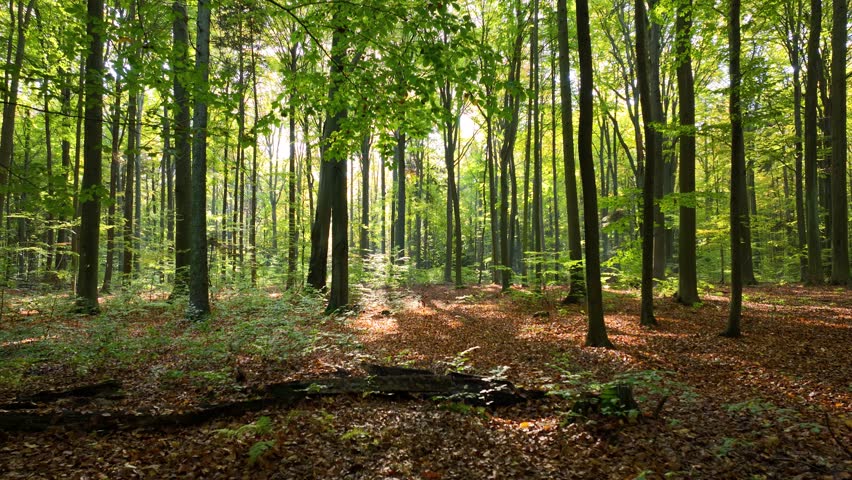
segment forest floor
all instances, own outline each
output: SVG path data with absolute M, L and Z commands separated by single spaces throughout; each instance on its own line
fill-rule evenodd
M 586 327 L 583 305 L 561 306 L 559 289 L 536 295 L 520 288 L 504 294 L 496 287 L 419 286 L 407 289 L 364 289 L 357 313 L 318 320 L 319 300 L 281 299 L 248 300 L 237 292 L 217 299 L 215 318 L 205 325 L 184 323 L 163 304 L 123 302 L 123 312 L 92 319 L 60 315 L 49 304 L 29 305 L 19 298 L 0 320 L 0 405 L 8 405 L 35 392 L 113 379 L 123 383 L 122 395 L 90 399 L 62 399 L 32 406 L 34 412 L 163 413 L 187 411 L 208 403 L 249 398 L 253 387 L 280 381 L 338 374 L 363 375 L 362 362 L 502 376 L 520 386 L 550 390 L 553 395 L 511 407 L 485 408 L 434 399 L 352 395 L 310 398 L 288 408 L 271 408 L 188 427 L 90 432 L 79 428 L 56 427 L 37 433 L 0 431 L 0 478 L 353 478 L 446 479 L 525 478 L 852 479 L 852 296 L 847 288 L 784 286 L 746 288 L 742 339 L 719 338 L 727 317 L 727 291 L 707 293 L 698 307 L 683 307 L 666 297 L 655 300 L 659 328 L 645 330 L 638 325 L 639 300 L 635 292 L 605 291 L 606 323 L 616 350 L 582 348 Z M 638 416 L 570 415 L 572 392 L 601 389 L 614 380 L 632 384 L 642 413 Z

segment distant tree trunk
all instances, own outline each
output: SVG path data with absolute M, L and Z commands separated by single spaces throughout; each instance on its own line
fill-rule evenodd
M 193 320 L 203 320 L 210 312 L 208 284 L 209 280 L 207 249 L 207 203 L 206 199 L 208 114 L 207 98 L 209 94 L 209 56 L 211 8 L 209 0 L 198 0 L 195 72 L 197 76 L 196 93 L 193 124 L 194 132 L 192 147 L 193 151 L 191 170 L 191 234 L 190 240 L 191 252 L 189 292 L 189 301 L 187 317 Z
M 252 286 L 257 286 L 257 202 L 258 180 L 257 158 L 258 142 L 258 130 L 257 125 L 260 118 L 259 114 L 257 90 L 257 66 L 256 55 L 253 41 L 250 52 L 252 74 L 252 90 L 254 117 L 252 144 L 251 196 L 250 201 L 249 237 L 248 239 L 250 254 L 250 277 Z M 252 23 L 251 34 L 251 38 L 254 39 L 254 30 Z
M 296 188 L 298 179 L 296 168 L 296 128 L 294 94 L 290 100 L 289 131 L 289 150 L 288 181 L 288 247 L 287 288 L 293 288 L 298 282 L 296 275 L 298 256 L 298 245 L 299 239 L 297 221 L 297 201 Z M 293 53 L 291 66 L 295 65 L 295 55 Z
M 360 154 L 361 156 L 361 174 L 362 178 L 361 199 L 361 222 L 359 236 L 359 249 L 362 257 L 366 257 L 370 250 L 369 242 L 370 214 L 370 151 L 372 140 L 370 133 L 366 133 L 362 138 Z
M 187 295 L 189 287 L 191 238 L 191 178 L 190 113 L 188 93 L 184 84 L 184 75 L 188 61 L 188 33 L 186 7 L 179 1 L 175 1 L 172 7 L 174 15 L 173 30 L 174 39 L 173 52 L 173 63 L 175 70 L 173 76 L 174 101 L 176 110 L 174 125 L 175 155 L 174 159 L 175 173 L 174 187 L 175 195 L 175 272 L 173 296 Z
M 640 324 L 646 326 L 657 325 L 653 309 L 653 294 L 655 246 L 656 239 L 654 224 L 655 213 L 654 200 L 655 184 L 662 179 L 655 179 L 657 171 L 656 164 L 661 161 L 654 124 L 657 119 L 655 106 L 658 99 L 654 94 L 655 90 L 652 85 L 648 27 L 644 0 L 636 0 L 635 5 L 637 71 L 645 136 L 645 165 L 643 173 L 643 204 L 641 221 L 642 251 L 642 274 Z
M 556 78 L 557 74 L 556 65 L 556 58 L 557 54 L 554 50 L 555 40 L 554 31 L 551 27 L 550 32 L 550 49 L 551 103 L 551 164 L 553 179 L 552 187 L 553 205 L 553 224 L 554 238 L 553 251 L 554 269 L 556 273 L 556 279 L 559 280 L 560 270 L 561 270 L 559 261 L 561 248 L 560 235 L 560 224 L 559 220 L 560 214 L 558 190 L 559 178 L 557 166 L 556 135 L 557 124 L 556 121 Z
M 58 272 L 66 269 L 68 264 L 68 256 L 66 253 L 70 235 L 69 229 L 64 227 L 59 228 L 57 241 L 58 245 L 55 268 Z M 70 76 L 60 69 L 60 75 L 63 79 L 61 90 L 62 103 L 61 112 L 66 129 L 70 131 L 70 122 L 68 121 L 71 111 L 70 103 L 71 99 Z M 63 198 L 67 198 L 65 194 L 67 186 L 67 176 L 71 169 L 70 142 L 64 134 L 61 143 L 61 154 Z M 60 214 L 58 218 L 60 225 L 65 224 L 67 220 L 66 214 Z
M 679 187 L 681 196 L 679 211 L 680 218 L 678 254 L 678 287 L 677 300 L 682 304 L 691 305 L 700 301 L 697 290 L 696 247 L 696 205 L 694 196 L 695 188 L 695 112 L 694 81 L 691 63 L 692 0 L 687 1 L 678 5 L 676 24 L 676 45 L 678 61 L 677 75 L 679 99 L 679 120 L 681 131 L 679 147 L 680 165 Z
M 588 330 L 585 342 L 586 346 L 612 348 L 612 344 L 608 338 L 604 318 L 600 272 L 600 252 L 599 252 L 597 195 L 595 181 L 592 142 L 593 126 L 593 69 L 588 0 L 576 0 L 576 18 L 580 74 L 578 147 L 583 193 L 585 239 Z
M 585 288 L 583 284 L 582 250 L 579 213 L 579 206 L 576 179 L 576 169 L 574 153 L 573 122 L 573 111 L 570 72 L 570 59 L 567 4 L 566 0 L 557 0 L 559 56 L 560 90 L 562 125 L 562 144 L 567 207 L 568 245 L 570 265 L 569 269 L 570 283 L 570 291 L 565 300 L 569 302 L 579 301 L 585 294 Z
M 133 228 L 134 199 L 135 161 L 137 147 L 135 131 L 136 127 L 137 108 L 136 87 L 132 84 L 135 80 L 131 79 L 128 91 L 127 126 L 126 130 L 127 138 L 127 149 L 125 153 L 125 170 L 123 216 L 123 237 L 124 253 L 122 259 L 122 281 L 125 285 L 129 283 L 132 272 L 133 259 L 134 255 Z
M 848 226 L 847 167 L 847 132 L 846 128 L 847 110 L 846 95 L 847 91 L 846 61 L 847 57 L 848 23 L 842 20 L 848 18 L 848 0 L 833 0 L 833 10 L 831 80 L 831 96 L 832 106 L 831 129 L 832 133 L 831 146 L 832 157 L 831 162 L 832 221 L 831 240 L 832 264 L 831 283 L 843 285 L 850 283 L 850 273 Z
M 9 87 L 3 108 L 2 121 L 2 127 L 0 127 L 0 188 L 5 188 L 8 181 L 8 174 L 12 162 L 14 146 L 15 116 L 18 101 L 19 81 L 25 53 L 26 31 L 32 16 L 35 0 L 30 0 L 25 9 L 23 1 L 18 4 L 17 19 L 17 40 L 13 64 L 7 66 L 9 70 Z M 6 206 L 5 202 L 6 192 L 1 192 L 0 197 L 0 224 L 2 224 Z M 14 14 L 10 10 L 10 15 Z
M 406 144 L 406 134 L 398 130 L 396 134 L 397 143 L 395 151 L 395 167 L 397 172 L 396 199 L 397 211 L 394 228 L 394 253 L 395 261 L 398 262 L 406 255 L 405 248 L 406 195 L 406 181 L 405 166 Z
M 444 159 L 447 172 L 447 196 L 446 211 L 447 219 L 446 242 L 446 252 L 444 274 L 444 282 L 452 281 L 453 249 L 455 214 L 455 198 L 456 194 L 455 175 L 455 159 L 458 119 L 454 112 L 454 95 L 449 80 L 445 80 L 440 89 L 440 95 L 445 117 L 442 123 L 442 131 L 444 147 Z
M 174 172 L 174 167 L 172 151 L 172 147 L 170 141 L 172 137 L 170 120 L 171 116 L 169 107 L 164 101 L 163 110 L 163 139 L 164 143 L 163 148 L 163 159 L 165 171 L 166 195 L 166 216 L 167 238 L 168 242 L 174 242 Z M 223 206 L 223 212 L 226 207 Z
M 79 238 L 79 269 L 76 287 L 76 306 L 81 311 L 92 314 L 99 312 L 97 285 L 98 281 L 100 208 L 102 181 L 102 139 L 103 107 L 102 90 L 104 62 L 103 25 L 103 0 L 87 0 L 86 34 L 90 42 L 86 62 L 85 85 L 84 156 L 83 176 L 80 190 L 85 194 L 81 196 L 81 222 Z
M 120 157 L 120 145 L 121 139 L 120 130 L 122 85 L 120 81 L 120 74 L 117 73 L 114 85 L 115 95 L 110 131 L 111 137 L 111 156 L 109 190 L 109 204 L 107 208 L 106 257 L 104 275 L 101 290 L 101 294 L 110 294 L 112 281 L 114 271 L 116 216 L 116 206 L 118 202 L 117 193 L 121 168 Z
M 50 104 L 49 87 L 49 77 L 43 78 L 44 124 L 45 146 L 46 173 L 47 177 L 46 194 L 52 201 L 55 197 L 53 148 L 52 145 Z M 53 268 L 53 259 L 56 247 L 55 242 L 56 230 L 54 222 L 54 217 L 52 212 L 47 212 L 46 216 L 47 226 L 45 234 L 46 257 L 45 262 L 45 269 L 49 270 Z
M 818 211 L 818 186 L 817 169 L 819 136 L 817 126 L 817 84 L 819 76 L 819 51 L 821 31 L 822 11 L 821 0 L 811 0 L 811 21 L 809 38 L 807 48 L 807 78 L 805 96 L 804 132 L 805 144 L 804 158 L 805 164 L 805 200 L 807 227 L 807 241 L 808 259 L 807 282 L 812 285 L 823 284 L 823 276 Z
M 535 279 L 532 283 L 534 289 L 541 289 L 543 285 L 542 266 L 544 262 L 543 188 L 542 141 L 540 102 L 540 73 L 539 34 L 539 0 L 533 0 L 533 27 L 531 37 L 531 68 L 530 72 L 533 84 L 532 95 L 533 108 L 532 112 L 533 122 L 533 180 L 532 222 L 532 249 L 534 253 L 535 269 Z
M 741 102 L 740 37 L 740 0 L 731 0 L 730 5 L 728 30 L 729 44 L 730 100 L 731 140 L 732 147 L 731 156 L 730 216 L 731 230 L 731 297 L 727 329 L 720 335 L 733 338 L 741 336 L 740 325 L 741 321 L 743 280 L 742 267 L 744 256 L 742 229 L 744 217 L 748 214 L 746 206 L 745 162 Z

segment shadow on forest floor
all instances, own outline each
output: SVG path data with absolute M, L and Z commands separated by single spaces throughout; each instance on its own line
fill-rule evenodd
M 361 361 L 484 374 L 500 371 L 514 383 L 562 392 L 585 388 L 620 378 L 633 383 L 643 415 L 635 422 L 625 418 L 573 418 L 568 412 L 571 404 L 558 394 L 512 408 L 482 409 L 445 402 L 353 396 L 306 400 L 292 409 L 277 408 L 199 426 L 163 431 L 82 432 L 59 429 L 37 434 L 0 432 L 0 472 L 10 479 L 37 473 L 43 477 L 176 478 L 415 478 L 849 478 L 852 463 L 846 446 L 852 444 L 852 351 L 852 303 L 847 289 L 761 286 L 746 289 L 742 339 L 719 338 L 728 313 L 724 290 L 705 297 L 700 306 L 684 307 L 665 297 L 654 302 L 660 327 L 649 330 L 638 326 L 639 301 L 634 292 L 605 292 L 606 321 L 615 350 L 582 348 L 586 326 L 583 305 L 561 306 L 559 289 L 538 295 L 519 288 L 503 294 L 494 285 L 459 289 L 441 285 L 392 290 L 365 289 L 362 312 L 348 316 L 320 319 L 317 299 L 273 296 L 255 300 L 237 295 L 219 300 L 215 317 L 207 326 L 190 325 L 169 316 L 168 309 L 141 306 L 115 321 L 55 317 L 37 332 L 46 337 L 81 330 L 90 338 L 110 335 L 138 341 L 87 343 L 90 353 L 112 360 L 93 364 L 87 373 L 44 360 L 27 367 L 16 387 L 0 388 L 0 399 L 7 400 L 20 393 L 110 376 L 125 382 L 125 398 L 98 407 L 120 411 L 148 409 L 187 410 L 213 398 L 243 398 L 252 385 L 343 371 L 358 375 Z M 24 346 L 4 341 L 0 361 L 20 362 Z M 25 320 L 18 319 L 0 327 L 4 339 L 27 340 L 10 334 Z M 127 355 L 109 349 L 134 349 Z

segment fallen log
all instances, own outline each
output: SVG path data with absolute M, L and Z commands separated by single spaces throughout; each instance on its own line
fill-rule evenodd
M 61 427 L 91 431 L 131 429 L 164 429 L 197 425 L 217 418 L 237 416 L 269 407 L 289 407 L 308 397 L 354 394 L 370 394 L 386 396 L 433 397 L 491 407 L 513 405 L 544 396 L 544 391 L 520 389 L 507 381 L 462 374 L 439 375 L 426 371 L 393 367 L 375 370 L 381 374 L 364 377 L 327 377 L 267 385 L 257 390 L 259 397 L 247 400 L 210 405 L 190 411 L 164 414 L 149 414 L 110 412 L 84 412 L 66 411 L 55 413 L 12 411 L 0 411 L 0 431 L 17 431 L 34 432 L 56 427 Z

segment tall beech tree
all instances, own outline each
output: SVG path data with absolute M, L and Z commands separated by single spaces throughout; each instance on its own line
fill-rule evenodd
M 586 346 L 611 348 L 613 346 L 607 335 L 604 318 L 600 272 L 599 228 L 592 141 L 593 127 L 593 69 L 588 0 L 576 0 L 576 20 L 578 40 L 578 52 L 580 72 L 578 150 L 583 192 L 586 266 L 586 276 L 588 329 L 586 339 Z
M 680 197 L 679 213 L 680 219 L 678 253 L 678 285 L 677 300 L 686 305 L 698 303 L 696 260 L 696 203 L 694 195 L 695 191 L 695 99 L 691 52 L 691 42 L 693 6 L 692 0 L 681 0 L 677 7 L 676 30 L 677 80 L 678 84 L 680 133 L 679 140 L 680 169 L 679 180 Z
M 179 0 L 172 3 L 173 21 L 173 49 L 172 53 L 174 109 L 174 153 L 175 229 L 175 271 L 173 295 L 187 295 L 189 288 L 191 241 L 192 230 L 191 219 L 191 144 L 189 96 L 186 83 L 189 62 L 188 55 L 188 19 L 185 5 Z
M 846 71 L 847 59 L 848 25 L 848 0 L 833 0 L 833 21 L 831 39 L 832 52 L 831 71 L 831 191 L 832 198 L 831 211 L 831 245 L 832 259 L 831 282 L 835 284 L 849 284 L 850 277 L 848 214 L 849 208 L 847 192 L 847 106 L 846 98 L 847 92 L 847 75 Z
M 196 24 L 196 56 L 195 71 L 197 78 L 195 89 L 191 175 L 191 210 L 189 302 L 187 316 L 193 319 L 203 319 L 210 311 L 208 286 L 209 281 L 207 246 L 207 146 L 209 79 L 209 57 L 211 8 L 209 0 L 198 0 L 198 10 Z
M 576 181 L 576 171 L 574 151 L 573 112 L 570 72 L 570 44 L 569 37 L 567 4 L 566 0 L 557 0 L 557 10 L 560 87 L 562 141 L 563 159 L 565 174 L 565 185 L 567 208 L 568 245 L 570 265 L 569 269 L 570 291 L 564 300 L 566 304 L 578 301 L 586 294 L 582 279 L 583 272 L 582 263 L 582 252 L 578 195 Z
M 658 103 L 659 98 L 653 84 L 651 72 L 650 36 L 644 0 L 635 0 L 637 79 L 639 86 L 644 132 L 645 164 L 644 170 L 642 215 L 641 220 L 642 250 L 642 268 L 640 325 L 653 326 L 657 324 L 653 310 L 653 295 L 655 243 L 661 239 L 656 238 L 654 225 L 655 215 L 654 196 L 655 184 L 662 180 L 655 177 L 658 172 L 657 164 L 662 161 L 658 145 L 655 125 L 659 119 Z
M 745 254 L 743 233 L 744 219 L 748 214 L 746 201 L 744 137 L 742 119 L 741 91 L 742 87 L 741 70 L 741 30 L 740 25 L 741 7 L 740 0 L 730 0 L 728 20 L 730 92 L 729 95 L 729 111 L 731 127 L 731 168 L 730 191 L 731 295 L 727 327 L 720 335 L 733 338 L 741 336 L 742 292 L 744 282 L 742 268 Z
M 822 5 L 821 0 L 810 0 L 810 30 L 807 46 L 807 72 L 805 94 L 804 133 L 805 215 L 806 220 L 807 254 L 807 283 L 814 285 L 822 284 L 824 279 L 822 261 L 822 245 L 820 234 L 818 193 L 818 148 L 820 141 L 817 122 L 818 96 L 818 83 L 820 76 L 821 63 L 820 58 L 820 43 L 822 16 Z
M 93 314 L 99 312 L 98 297 L 99 230 L 100 224 L 100 205 L 102 194 L 102 164 L 103 98 L 102 87 L 104 72 L 104 0 L 87 0 L 86 37 L 89 41 L 85 67 L 85 88 L 84 153 L 83 177 L 81 184 L 80 204 L 82 213 L 79 239 L 79 268 L 76 289 L 76 306 L 81 311 Z

